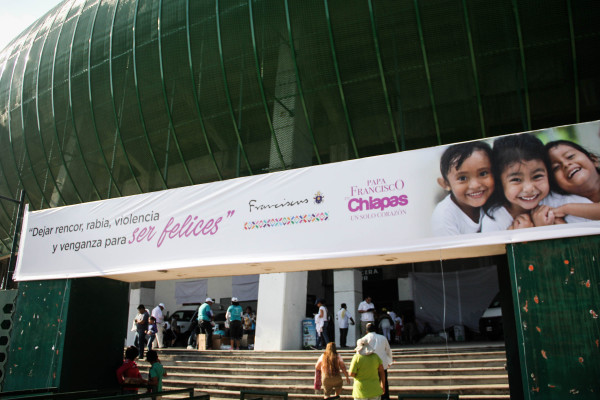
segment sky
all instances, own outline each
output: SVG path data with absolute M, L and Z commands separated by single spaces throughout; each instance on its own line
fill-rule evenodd
M 9 42 L 30 25 L 61 1 L 62 0 L 0 0 L 0 50 L 4 49 Z

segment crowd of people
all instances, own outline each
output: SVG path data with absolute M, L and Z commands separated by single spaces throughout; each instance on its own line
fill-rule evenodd
M 402 343 L 403 331 L 404 326 L 402 318 L 392 310 L 384 308 L 380 310 L 376 310 L 371 297 L 367 296 L 359 305 L 357 310 L 360 316 L 360 334 L 364 336 L 367 332 L 366 327 L 369 323 L 373 324 L 380 333 L 391 343 Z M 316 304 L 318 310 L 314 317 L 317 336 L 316 345 L 316 349 L 322 349 L 329 342 L 329 338 L 333 335 L 333 320 L 326 306 L 324 299 L 317 299 Z M 339 310 L 335 315 L 339 330 L 340 342 L 340 348 L 347 348 L 347 338 L 349 327 L 356 324 L 353 316 L 347 308 L 346 303 L 342 303 Z
M 117 380 L 122 387 L 123 392 L 127 394 L 136 394 L 140 387 L 145 387 L 149 393 L 162 391 L 162 380 L 167 374 L 159 359 L 158 354 L 155 350 L 147 350 L 146 360 L 150 365 L 148 373 L 148 379 L 143 378 L 136 361 L 139 355 L 138 347 L 130 346 L 125 351 L 125 358 L 122 365 L 116 371 Z
M 142 303 L 137 307 L 138 313 L 133 321 L 133 325 L 131 330 L 136 332 L 134 342 L 134 346 L 138 349 L 139 357 L 143 359 L 145 350 L 149 350 L 173 346 L 181 333 L 175 317 L 171 323 L 167 322 L 163 312 L 165 307 L 164 303 L 160 303 L 149 313 Z
M 229 336 L 232 343 L 231 350 L 239 350 L 243 336 L 247 334 L 250 338 L 254 337 L 256 319 L 256 315 L 250 306 L 243 310 L 237 297 L 231 297 L 231 304 L 226 311 L 224 328 L 229 330 Z M 197 347 L 198 335 L 204 334 L 205 349 L 212 349 L 213 340 L 212 339 L 216 327 L 215 320 L 215 316 L 211 306 L 215 302 L 209 296 L 199 308 L 197 322 L 197 326 L 193 320 L 192 325 L 187 344 L 188 349 L 193 349 Z
M 140 387 L 148 388 L 148 392 L 160 392 L 162 388 L 162 378 L 167 375 L 158 357 L 158 353 L 153 349 L 171 347 L 177 343 L 182 335 L 175 315 L 168 322 L 164 315 L 165 303 L 159 303 L 150 313 L 142 303 L 137 308 L 138 312 L 133 321 L 132 329 L 135 333 L 134 344 L 125 350 L 125 358 L 122 365 L 118 368 L 116 373 L 118 382 L 126 393 L 137 393 Z M 232 349 L 239 350 L 243 334 L 255 335 L 256 316 L 250 305 L 243 311 L 236 296 L 231 298 L 231 306 L 227 309 L 225 324 L 232 341 Z M 189 336 L 187 341 L 188 347 L 196 348 L 196 342 L 199 334 L 205 334 L 206 349 L 212 349 L 212 337 L 215 326 L 214 314 L 211 308 L 215 301 L 209 297 L 198 309 L 197 317 L 193 320 L 188 332 Z M 148 374 L 148 379 L 144 379 L 136 362 L 138 359 L 144 359 L 144 353 L 150 366 Z
M 366 334 L 356 341 L 355 353 L 352 358 L 349 369 L 346 368 L 343 358 L 337 351 L 336 343 L 332 342 L 327 343 L 324 353 L 319 358 L 315 366 L 315 389 L 323 391 L 324 399 L 340 395 L 343 387 L 343 374 L 346 379 L 346 384 L 351 385 L 350 377 L 354 378 L 352 389 L 352 396 L 356 399 L 378 399 L 389 400 L 389 389 L 387 373 L 388 368 L 392 365 L 393 359 L 391 348 L 385 336 L 377 333 L 377 328 L 374 323 L 370 322 L 365 325 Z
M 323 299 L 317 299 L 316 304 L 318 309 L 315 315 L 315 323 L 317 334 L 317 349 L 326 349 L 315 364 L 315 389 L 322 389 L 325 398 L 340 395 L 343 386 L 344 376 L 347 384 L 351 383 L 350 377 L 354 378 L 352 394 L 355 399 L 389 399 L 387 372 L 393 361 L 390 344 L 394 339 L 400 340 L 403 324 L 402 318 L 391 310 L 384 309 L 377 311 L 371 297 L 367 296 L 359 305 L 357 310 L 359 315 L 361 338 L 357 340 L 354 354 L 348 370 L 335 342 L 330 341 L 330 329 L 334 324 L 333 317 L 329 312 Z M 180 333 L 172 329 L 177 326 L 177 320 L 166 321 L 164 313 L 165 305 L 160 302 L 149 314 L 144 305 L 139 305 L 132 329 L 136 331 L 134 345 L 126 348 L 124 364 L 117 370 L 117 378 L 127 392 L 137 392 L 140 387 L 146 387 L 150 391 L 160 391 L 162 387 L 162 377 L 167 376 L 154 349 L 168 347 Z M 254 334 L 256 317 L 250 306 L 243 310 L 236 297 L 232 297 L 231 303 L 226 312 L 225 326 L 229 331 L 232 349 L 239 350 L 243 334 Z M 205 339 L 204 349 L 212 349 L 212 337 L 215 326 L 214 313 L 211 307 L 215 301 L 209 297 L 199 306 L 195 327 L 191 325 L 188 346 L 196 349 L 198 335 L 203 334 Z M 340 348 L 346 348 L 349 327 L 357 323 L 344 302 L 335 316 L 340 332 Z M 150 364 L 147 380 L 143 379 L 136 362 L 137 358 L 143 359 L 145 351 L 147 360 Z
M 137 348 L 139 357 L 143 359 L 145 351 L 159 348 L 172 347 L 177 345 L 186 346 L 190 349 L 197 348 L 198 334 L 204 334 L 206 349 L 212 349 L 212 338 L 214 332 L 225 334 L 221 329 L 226 329 L 232 342 L 231 349 L 240 350 L 243 334 L 254 338 L 256 315 L 249 305 L 244 309 L 240 306 L 238 298 L 232 297 L 231 304 L 227 310 L 223 327 L 216 326 L 214 313 L 211 307 L 215 302 L 209 296 L 198 309 L 197 315 L 190 322 L 190 327 L 183 333 L 178 323 L 177 313 L 170 318 L 166 318 L 164 311 L 165 307 L 164 303 L 159 303 L 150 313 L 142 303 L 137 308 L 138 312 L 133 321 L 132 331 L 136 331 L 133 346 Z
M 315 389 L 323 391 L 324 399 L 340 395 L 343 385 L 343 375 L 350 386 L 350 377 L 354 378 L 352 386 L 352 396 L 356 399 L 389 399 L 389 388 L 387 372 L 393 361 L 390 342 L 402 343 L 403 330 L 404 326 L 402 318 L 392 310 L 384 308 L 377 310 L 370 296 L 366 296 L 357 309 L 359 318 L 361 338 L 357 340 L 354 354 L 347 369 L 343 359 L 337 351 L 338 348 L 334 342 L 329 340 L 328 326 L 332 321 L 323 299 L 317 299 L 316 303 L 318 310 L 314 317 L 317 335 L 316 347 L 321 350 L 325 345 L 325 351 L 319 358 L 315 366 Z M 340 348 L 346 348 L 349 327 L 357 323 L 344 302 L 335 315 L 339 331 Z

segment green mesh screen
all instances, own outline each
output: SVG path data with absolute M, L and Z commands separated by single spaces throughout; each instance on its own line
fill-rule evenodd
M 597 399 L 600 386 L 597 378 L 600 373 L 600 323 L 598 318 L 600 299 L 600 272 L 597 267 L 600 254 L 600 237 L 587 237 L 535 242 L 513 245 L 508 253 L 520 356 L 525 398 L 534 399 L 564 399 L 568 398 Z

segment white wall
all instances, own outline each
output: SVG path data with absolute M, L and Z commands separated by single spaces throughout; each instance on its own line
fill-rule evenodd
M 398 301 L 414 301 L 412 281 L 412 278 L 408 277 L 406 278 L 398 278 Z
M 217 302 L 220 302 L 221 297 L 222 298 L 230 300 L 232 296 L 232 277 L 220 277 L 218 278 L 210 278 L 208 284 L 208 291 L 207 295 L 212 298 Z
M 175 297 L 175 291 L 176 283 L 183 280 L 174 280 L 172 281 L 157 281 L 153 302 L 154 300 L 155 303 L 152 308 L 162 301 L 165 305 L 164 314 L 168 312 L 171 314 L 182 307 L 182 305 L 177 303 Z M 222 298 L 231 298 L 232 294 L 232 277 L 218 277 L 216 278 L 207 278 L 208 282 L 207 296 L 213 298 L 218 302 Z

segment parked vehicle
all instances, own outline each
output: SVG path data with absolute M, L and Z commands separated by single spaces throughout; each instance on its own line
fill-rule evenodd
M 198 311 L 200 305 L 194 305 L 190 306 L 184 306 L 184 308 L 177 310 L 171 314 L 170 318 L 177 318 L 177 325 L 179 328 L 181 333 L 181 337 L 178 341 L 180 345 L 186 344 L 188 338 L 192 331 L 196 329 L 197 325 Z M 225 323 L 226 307 L 219 303 L 213 303 L 211 307 L 212 312 L 213 310 L 215 326 L 217 324 L 219 329 L 225 330 L 224 321 Z
M 171 314 L 171 319 L 176 318 L 177 321 L 177 325 L 182 333 L 187 331 L 190 327 L 192 321 L 197 312 L 198 306 L 194 306 L 193 308 L 185 309 L 180 309 L 176 311 Z
M 503 338 L 502 309 L 501 310 L 500 292 L 494 298 L 487 309 L 485 311 L 479 321 L 480 333 L 491 340 L 497 340 Z

